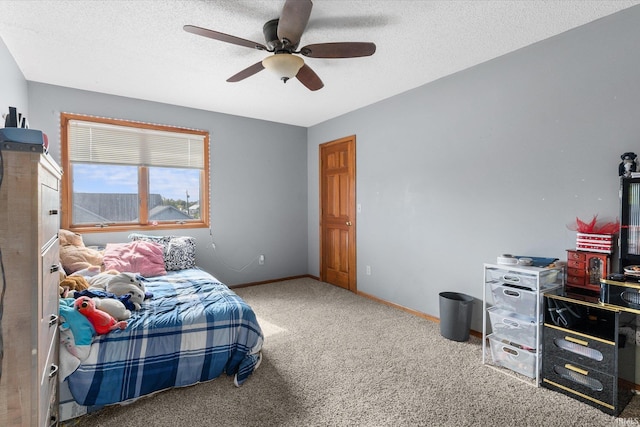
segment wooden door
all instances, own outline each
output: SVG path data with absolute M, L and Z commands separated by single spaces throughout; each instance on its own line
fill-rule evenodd
M 320 145 L 320 279 L 356 293 L 356 241 L 355 146 L 355 135 Z

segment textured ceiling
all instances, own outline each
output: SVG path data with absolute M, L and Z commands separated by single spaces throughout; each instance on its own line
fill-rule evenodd
M 100 1 L 0 1 L 0 35 L 27 80 L 154 101 L 302 126 L 310 126 L 408 90 L 640 3 L 640 0 L 567 1 L 417 1 L 399 0 L 383 1 L 315 0 L 310 20 L 300 45 L 340 41 L 370 41 L 377 45 L 377 52 L 371 57 L 351 59 L 304 59 L 324 81 L 324 89 L 312 93 L 294 79 L 285 84 L 265 70 L 238 83 L 226 83 L 227 78 L 264 58 L 268 53 L 229 44 L 186 33 L 182 28 L 187 23 L 263 43 L 262 27 L 265 22 L 279 16 L 284 0 Z

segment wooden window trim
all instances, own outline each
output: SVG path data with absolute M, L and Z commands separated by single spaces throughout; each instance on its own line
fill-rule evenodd
M 200 228 L 210 228 L 210 214 L 209 210 L 210 202 L 210 141 L 209 132 L 205 131 L 172 126 L 93 116 L 70 113 L 60 113 L 60 122 L 61 165 L 64 171 L 61 182 L 61 228 L 81 233 L 130 231 L 135 230 L 142 230 L 146 231 L 155 230 L 183 229 Z M 147 197 L 141 197 L 140 210 L 140 224 L 117 224 L 104 227 L 93 225 L 76 226 L 71 224 L 72 214 L 72 183 L 71 164 L 69 156 L 68 137 L 68 123 L 71 119 L 153 130 L 184 133 L 190 133 L 204 136 L 204 167 L 201 173 L 201 187 L 200 220 L 186 222 L 182 224 L 165 222 L 154 224 L 148 223 L 147 212 Z M 141 166 L 139 175 L 141 182 L 137 183 L 140 194 L 148 195 L 148 168 Z

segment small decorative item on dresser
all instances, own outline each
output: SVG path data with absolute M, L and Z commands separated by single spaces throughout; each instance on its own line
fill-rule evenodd
M 586 222 L 577 217 L 574 224 L 568 224 L 567 228 L 579 233 L 590 234 L 599 234 L 608 235 L 617 234 L 620 229 L 620 222 L 617 218 L 615 221 L 607 220 L 598 220 L 598 216 L 597 214 L 588 222 Z
M 600 292 L 600 280 L 606 278 L 609 272 L 609 266 L 610 262 L 608 254 L 569 249 L 567 252 L 566 287 L 574 289 L 579 288 L 590 292 L 596 294 Z
M 613 246 L 613 234 L 601 234 L 579 233 L 578 231 L 576 241 L 576 249 L 592 252 L 607 253 L 611 253 Z
M 636 172 L 636 159 L 637 157 L 635 153 L 631 152 L 626 152 L 621 155 L 622 162 L 619 165 L 619 176 L 631 177 L 633 172 Z
M 587 222 L 581 220 L 577 217 L 575 224 L 568 224 L 566 227 L 577 232 L 576 241 L 576 249 L 589 252 L 612 253 L 614 240 L 613 236 L 619 232 L 620 228 L 620 222 L 617 218 L 615 221 L 605 220 L 598 220 L 598 216 L 594 215 L 591 221 Z
M 579 292 L 587 299 L 596 301 L 600 288 L 600 279 L 606 278 L 609 273 L 610 255 L 613 251 L 615 242 L 614 235 L 620 231 L 620 220 L 610 221 L 598 220 L 598 216 L 594 215 L 590 222 L 586 222 L 577 217 L 575 224 L 568 224 L 568 228 L 577 232 L 576 237 L 576 249 L 567 250 L 566 288 L 571 293 Z

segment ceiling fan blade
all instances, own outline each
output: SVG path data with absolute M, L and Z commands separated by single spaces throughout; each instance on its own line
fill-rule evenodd
M 191 25 L 184 25 L 183 29 L 187 32 L 194 34 L 221 41 L 233 44 L 256 49 L 261 50 L 268 50 L 265 46 L 260 43 L 244 39 L 212 30 L 207 29 Z
M 323 83 L 316 73 L 306 64 L 297 72 L 296 78 L 305 86 L 311 91 L 315 91 L 321 89 L 324 85 Z
M 294 48 L 299 44 L 302 34 L 308 23 L 313 5 L 311 0 L 287 0 L 284 5 L 279 21 L 277 31 L 277 35 L 280 40 L 287 39 Z
M 334 43 L 324 43 L 307 45 L 300 49 L 301 54 L 308 57 L 319 58 L 349 58 L 369 56 L 373 55 L 376 50 L 376 46 L 374 43 L 364 42 L 338 42 Z
M 265 68 L 262 64 L 262 60 L 250 66 L 231 77 L 226 82 L 237 82 L 249 77 L 259 72 Z

